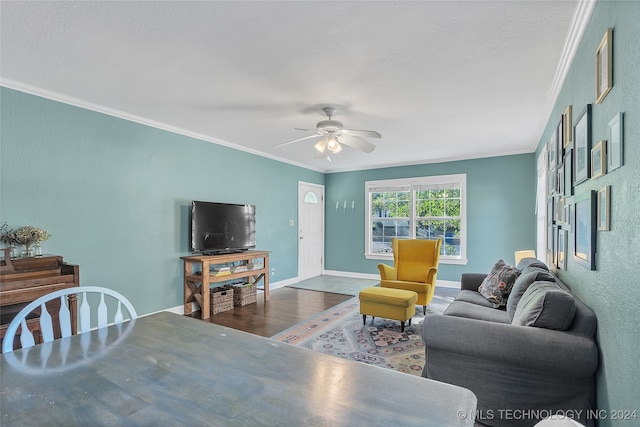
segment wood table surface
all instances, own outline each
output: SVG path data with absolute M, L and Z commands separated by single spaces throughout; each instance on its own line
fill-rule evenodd
M 87 425 L 140 426 L 333 426 L 472 426 L 477 399 L 469 390 L 403 373 L 338 358 L 199 320 L 162 311 L 131 322 L 1 355 L 0 425 L 5 426 L 83 426 Z

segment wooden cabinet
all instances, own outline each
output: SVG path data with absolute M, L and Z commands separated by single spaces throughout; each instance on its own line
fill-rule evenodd
M 57 290 L 79 286 L 79 266 L 65 263 L 62 256 L 48 255 L 40 257 L 34 257 L 14 259 L 10 259 L 6 250 L 6 256 L 0 262 L 0 308 L 1 312 L 0 329 L 0 338 L 4 337 L 6 329 L 13 318 L 27 304 L 41 296 Z M 72 333 L 77 334 L 76 313 L 76 298 L 72 295 L 69 299 L 69 305 L 72 317 Z M 39 330 L 38 318 L 28 320 L 28 325 L 31 330 Z M 57 314 L 56 303 L 59 309 L 59 302 L 51 302 L 50 312 Z M 53 332 L 59 337 L 59 330 Z
M 195 302 L 199 304 L 201 311 L 201 318 L 207 320 L 210 316 L 210 284 L 225 282 L 248 277 L 252 284 L 256 284 L 262 280 L 263 284 L 262 288 L 265 302 L 269 299 L 269 251 L 246 251 L 246 252 L 218 255 L 201 255 L 180 257 L 184 262 L 184 314 L 192 314 L 192 303 Z M 248 264 L 253 264 L 254 268 L 249 268 L 240 272 L 232 272 L 222 275 L 216 275 L 211 271 L 211 267 L 221 266 L 237 262 Z

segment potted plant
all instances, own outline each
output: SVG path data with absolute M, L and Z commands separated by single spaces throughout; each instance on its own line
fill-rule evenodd
M 24 226 L 17 229 L 15 232 L 17 243 L 25 246 L 24 256 L 30 257 L 35 255 L 36 256 L 42 255 L 41 251 L 40 244 L 48 239 L 50 236 L 49 231 L 31 226 Z
M 7 221 L 0 225 L 0 241 L 4 244 L 11 249 L 11 257 L 15 259 L 18 255 L 16 245 L 18 244 L 17 237 L 14 231 L 8 227 Z

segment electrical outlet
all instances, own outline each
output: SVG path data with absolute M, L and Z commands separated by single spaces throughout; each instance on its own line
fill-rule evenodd
M 290 219 L 289 221 L 289 225 L 290 227 L 294 227 L 295 225 L 294 219 Z
M 275 276 L 275 268 L 272 268 L 271 271 L 271 275 L 274 276 Z

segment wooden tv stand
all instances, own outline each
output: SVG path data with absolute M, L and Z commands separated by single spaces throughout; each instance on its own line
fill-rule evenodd
M 197 302 L 201 309 L 201 318 L 207 320 L 210 316 L 210 284 L 248 277 L 252 284 L 256 284 L 262 280 L 264 294 L 264 301 L 269 300 L 269 251 L 252 251 L 238 253 L 215 255 L 197 255 L 180 257 L 184 262 L 184 315 L 192 314 L 192 302 Z M 220 276 L 211 273 L 209 267 L 241 261 L 248 263 L 257 259 L 261 260 L 262 267 Z

